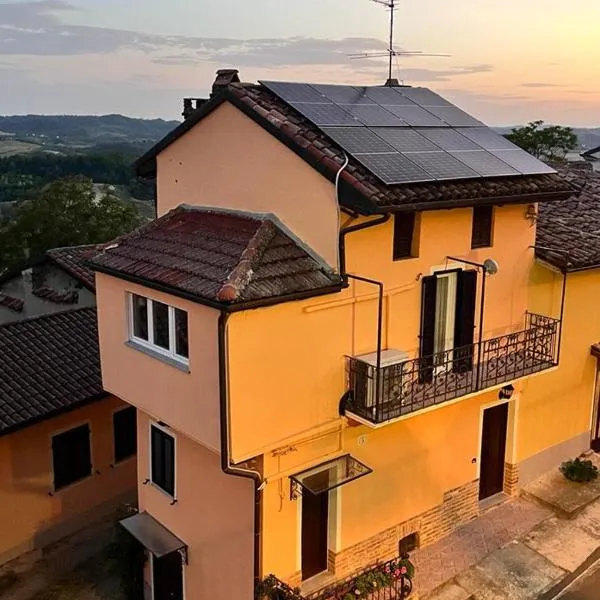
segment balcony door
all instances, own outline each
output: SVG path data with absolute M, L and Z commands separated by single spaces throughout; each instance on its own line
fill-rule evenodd
M 421 382 L 431 382 L 434 374 L 446 371 L 464 372 L 473 369 L 473 348 L 477 277 L 477 272 L 472 270 L 453 270 L 439 273 L 423 278 L 423 284 L 421 318 L 421 336 L 420 351 L 421 365 L 420 376 Z

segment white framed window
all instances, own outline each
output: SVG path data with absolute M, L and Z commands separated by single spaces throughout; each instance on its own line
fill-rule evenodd
M 131 341 L 141 345 L 153 351 L 185 364 L 188 364 L 188 315 L 186 311 L 133 293 L 129 294 L 130 324 L 129 336 Z

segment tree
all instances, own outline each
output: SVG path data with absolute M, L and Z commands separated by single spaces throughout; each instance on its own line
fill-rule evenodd
M 528 125 L 514 128 L 506 137 L 512 142 L 537 158 L 550 161 L 557 160 L 563 160 L 568 152 L 573 150 L 577 147 L 578 141 L 577 136 L 570 127 L 554 126 L 546 126 L 543 121 L 539 120 L 528 123 Z
M 0 273 L 26 260 L 33 261 L 43 256 L 47 250 L 58 247 L 106 242 L 137 227 L 142 220 L 135 206 L 124 202 L 105 188 L 99 193 L 95 192 L 92 180 L 80 176 L 58 179 L 42 188 L 32 199 L 24 200 L 18 204 L 9 223 L 0 224 L 3 251 L 0 257 Z

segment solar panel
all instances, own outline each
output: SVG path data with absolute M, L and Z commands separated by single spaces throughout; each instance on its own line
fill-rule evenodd
M 435 152 L 416 152 L 405 155 L 425 170 L 436 179 L 450 179 L 475 178 L 480 175 L 471 169 L 448 153 L 443 151 Z
M 505 176 L 518 175 L 519 173 L 513 168 L 495 156 L 484 150 L 476 150 L 472 151 L 454 152 L 449 153 L 482 176 L 486 177 L 495 176 Z
M 476 143 L 483 148 L 487 150 L 517 149 L 517 147 L 503 136 L 497 133 L 491 129 L 486 127 L 477 127 L 475 128 L 467 128 L 461 129 L 461 133 Z
M 395 91 L 395 89 L 387 86 L 382 86 L 378 87 L 366 87 L 366 95 L 375 103 L 384 106 L 416 106 L 410 99 Z
M 419 133 L 437 145 L 441 149 L 447 151 L 473 150 L 477 150 L 481 149 L 478 145 L 455 130 L 448 128 L 433 128 L 429 129 L 418 129 Z
M 311 86 L 303 83 L 281 82 L 268 82 L 263 81 L 259 82 L 288 103 L 297 102 L 314 102 L 321 103 L 326 102 L 325 98 Z
M 556 171 L 550 167 L 531 155 L 520 149 L 513 150 L 494 150 L 490 153 L 499 158 L 515 169 L 521 174 L 540 174 L 553 173 Z
M 453 106 L 452 104 L 437 94 L 426 88 L 415 88 L 407 86 L 401 86 L 403 87 L 392 88 L 396 91 L 417 104 L 424 107 L 435 106 Z
M 363 125 L 350 114 L 338 106 L 334 104 L 299 103 L 289 102 L 289 104 L 316 125 L 321 126 L 360 126 Z
M 312 87 L 326 98 L 337 104 L 374 104 L 373 100 L 366 96 L 365 92 L 366 88 L 359 88 L 351 86 L 319 84 L 312 84 Z
M 433 179 L 430 175 L 406 157 L 398 153 L 390 154 L 356 154 L 355 158 L 359 161 L 376 176 L 382 181 L 387 184 L 398 184 L 402 183 L 432 181 Z
M 354 116 L 365 125 L 374 127 L 383 126 L 403 126 L 407 125 L 404 121 L 384 108 L 378 105 L 373 104 L 371 105 L 343 105 L 342 107 Z
M 394 152 L 394 148 L 389 145 L 380 137 L 366 127 L 325 127 L 321 130 L 326 133 L 329 137 L 341 146 L 346 151 L 351 154 L 360 153 Z
M 431 126 L 446 127 L 447 125 L 441 120 L 423 108 L 416 105 L 406 105 L 402 106 L 387 106 L 386 109 L 402 119 L 409 125 L 414 126 Z
M 450 126 L 458 127 L 481 126 L 484 125 L 479 121 L 458 108 L 454 106 L 428 106 L 427 110 L 443 120 Z
M 407 128 L 391 128 L 383 127 L 376 130 L 377 135 L 382 138 L 394 148 L 401 152 L 436 151 L 440 148 L 413 129 Z

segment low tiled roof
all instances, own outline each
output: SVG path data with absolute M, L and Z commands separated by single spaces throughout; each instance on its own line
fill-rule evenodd
M 565 181 L 555 174 L 503 177 L 395 185 L 385 185 L 356 160 L 351 157 L 349 164 L 340 177 L 340 204 L 364 214 L 402 210 L 423 210 L 473 205 L 479 203 L 492 203 L 496 200 L 505 203 L 514 202 L 539 201 L 563 198 L 571 191 Z M 341 149 L 315 126 L 292 107 L 261 85 L 233 83 L 224 91 L 200 108 L 136 162 L 138 172 L 142 177 L 156 173 L 156 155 L 187 131 L 223 101 L 230 101 L 246 114 L 279 139 L 329 179 L 333 181 L 345 160 Z
M 77 290 L 58 290 L 45 286 L 38 287 L 34 287 L 32 290 L 33 295 L 45 300 L 58 304 L 73 304 L 77 303 L 79 294 Z
M 557 168 L 576 191 L 568 200 L 540 205 L 536 242 L 536 256 L 558 267 L 570 270 L 589 267 L 600 267 L 600 172 L 593 171 L 589 163 L 573 163 Z
M 92 291 L 95 291 L 95 284 L 94 273 L 85 262 L 99 252 L 107 244 L 93 244 L 78 246 L 57 248 L 47 251 L 47 257 L 52 261 L 78 280 L 87 288 Z
M 0 292 L 0 306 L 7 308 L 15 312 L 22 312 L 24 304 L 24 302 L 22 299 L 7 295 L 7 294 Z
M 83 308 L 11 323 L 0 327 L 0 360 L 2 364 L 2 375 L 0 379 L 0 435 L 10 432 L 76 407 L 86 402 L 102 397 L 103 393 L 101 381 L 96 312 L 95 308 Z
M 267 215 L 191 207 L 182 205 L 153 222 L 117 240 L 90 261 L 93 269 L 159 286 L 166 286 L 171 293 L 188 296 L 198 300 L 225 305 L 250 301 L 280 298 L 289 294 L 341 288 L 342 280 L 320 258 L 316 256 L 272 215 Z

